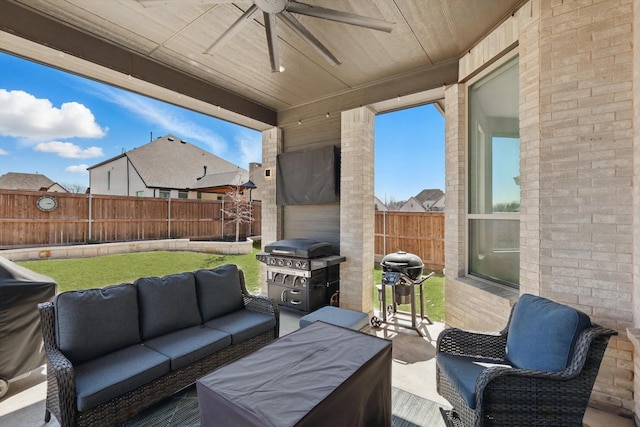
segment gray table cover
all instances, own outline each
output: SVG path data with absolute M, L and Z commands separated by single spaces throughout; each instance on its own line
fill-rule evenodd
M 266 346 L 199 379 L 196 384 L 200 410 L 202 426 L 281 426 L 391 426 L 392 420 L 391 399 L 391 381 L 392 347 L 391 341 L 322 322 L 316 322 L 304 328 L 282 337 Z

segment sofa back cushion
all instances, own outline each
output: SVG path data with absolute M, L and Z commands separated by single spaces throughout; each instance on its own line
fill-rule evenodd
M 240 273 L 236 265 L 231 264 L 227 264 L 210 270 L 200 270 L 195 272 L 199 308 L 204 322 L 244 308 L 244 304 L 240 279 Z
M 140 342 L 137 293 L 133 284 L 121 284 L 98 289 L 70 291 L 59 294 L 54 298 L 55 312 L 56 342 L 59 348 L 66 357 L 75 365 L 91 360 L 97 357 L 126 347 Z
M 557 303 L 541 297 L 525 294 L 520 297 L 514 309 L 508 331 L 506 351 L 506 358 L 514 367 L 528 369 L 556 372 L 564 370 L 570 362 L 575 344 L 583 331 L 591 326 L 590 318 L 585 314 L 571 307 Z
M 202 323 L 198 308 L 194 276 L 192 272 L 187 272 L 159 277 L 140 278 L 134 283 L 137 287 L 140 310 L 140 329 L 143 341 L 162 335 Z

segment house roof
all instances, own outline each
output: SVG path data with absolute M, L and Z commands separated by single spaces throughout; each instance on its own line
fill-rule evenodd
M 238 168 L 234 171 L 212 174 L 208 174 L 198 179 L 196 185 L 190 188 L 195 189 L 210 189 L 232 187 L 236 187 L 255 188 L 255 185 L 249 179 L 249 172 L 240 168 Z
M 374 203 L 376 210 L 381 211 L 388 211 L 388 209 L 386 205 L 376 196 L 374 196 Z
M 8 172 L 0 177 L 0 188 L 11 190 L 40 191 L 45 191 L 50 187 L 56 183 L 44 175 L 42 174 Z
M 400 208 L 399 210 L 401 211 L 422 212 L 427 210 L 422 202 L 420 201 L 415 197 L 410 197 Z
M 419 201 L 423 206 L 427 201 L 430 204 L 439 200 L 444 196 L 444 192 L 439 189 L 425 189 L 415 196 L 415 199 Z
M 88 168 L 90 170 L 126 156 L 147 187 L 152 188 L 179 189 L 192 189 L 200 186 L 197 178 L 205 176 L 207 172 L 211 174 L 235 172 L 239 170 L 244 171 L 248 175 L 247 171 L 232 163 L 202 149 L 173 135 L 169 134 L 129 151 Z

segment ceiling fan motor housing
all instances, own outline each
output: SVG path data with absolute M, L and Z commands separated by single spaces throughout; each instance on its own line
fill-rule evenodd
M 271 13 L 279 13 L 285 10 L 290 0 L 254 0 L 255 5 L 264 12 Z

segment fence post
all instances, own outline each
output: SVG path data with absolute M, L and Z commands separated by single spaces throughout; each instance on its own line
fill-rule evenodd
M 88 234 L 87 243 L 92 240 L 92 195 L 93 194 L 89 193 L 88 202 Z
M 222 198 L 221 217 L 221 239 L 224 240 L 224 219 L 225 215 L 224 206 L 224 197 Z
M 169 197 L 168 200 L 168 237 L 170 240 L 171 236 L 171 197 Z
M 383 256 L 385 256 L 387 254 L 386 249 L 386 211 L 383 211 Z

